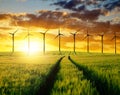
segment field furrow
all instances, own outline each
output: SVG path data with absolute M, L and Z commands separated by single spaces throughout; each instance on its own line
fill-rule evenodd
M 48 74 L 46 78 L 45 78 L 43 83 L 41 84 L 39 89 L 37 95 L 49 95 L 52 88 L 53 87 L 56 76 L 60 68 L 60 64 L 61 60 L 65 57 L 61 57 L 55 64 L 51 69 Z
M 48 56 L 32 57 L 15 57 L 11 56 L 7 57 L 6 56 L 4 57 L 0 57 L 1 61 L 0 62 L 0 95 L 36 95 L 36 93 L 39 89 L 40 85 L 42 85 L 44 82 L 46 78 L 51 70 L 55 65 L 56 61 L 61 57 L 59 56 Z M 54 58 L 55 57 L 57 58 Z
M 66 56 L 61 62 L 60 67 L 60 69 L 57 75 L 56 81 L 52 89 L 51 95 L 99 95 L 96 89 L 97 88 L 94 88 L 90 82 L 91 81 L 89 81 L 86 79 L 84 79 L 83 72 L 78 70 L 75 65 L 70 62 Z
M 112 73 L 111 71 L 111 74 L 107 72 L 102 71 L 101 73 L 101 68 L 99 69 L 94 66 L 89 67 L 90 65 L 90 62 L 89 63 L 88 65 L 83 64 L 82 62 L 85 62 L 85 60 L 83 61 L 84 60 L 80 60 L 76 62 L 76 60 L 71 59 L 70 55 L 69 57 L 69 59 L 74 65 L 75 63 L 76 68 L 77 66 L 79 70 L 83 70 L 83 73 L 86 78 L 86 79 L 90 80 L 93 86 L 96 86 L 97 90 L 99 91 L 100 95 L 120 95 L 120 88 L 119 81 L 117 80 L 113 80 L 116 79 L 114 75 L 113 76 L 111 75 Z M 92 61 L 90 60 L 88 61 Z M 116 76 L 117 78 L 117 75 Z

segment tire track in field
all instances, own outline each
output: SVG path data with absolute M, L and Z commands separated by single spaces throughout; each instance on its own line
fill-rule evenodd
M 89 81 L 86 79 L 84 79 L 83 72 L 84 71 L 79 71 L 79 69 L 73 64 L 72 64 L 70 60 L 69 61 L 67 56 L 61 61 L 60 66 L 61 67 L 58 73 L 56 78 L 57 78 L 52 89 L 51 95 L 99 95 L 96 89 L 97 88 L 94 88 L 90 82 L 91 81 Z
M 64 56 L 60 58 L 52 68 L 47 76 L 42 84 L 43 85 L 40 85 L 39 89 L 36 95 L 50 95 L 51 90 L 53 87 L 57 73 L 58 73 L 60 68 L 60 64 L 61 60 L 65 57 Z
M 83 71 L 83 74 L 87 80 L 90 80 L 94 87 L 95 85 L 97 89 L 97 90 L 100 94 L 101 95 L 120 95 L 120 89 L 118 85 L 113 85 L 112 82 L 110 83 L 109 84 L 106 78 L 102 79 L 104 78 L 100 78 L 102 77 L 98 75 L 98 73 L 93 70 L 87 68 L 86 66 L 82 65 L 81 65 L 77 63 L 73 60 L 72 60 L 70 56 L 68 56 L 68 58 L 78 69 Z

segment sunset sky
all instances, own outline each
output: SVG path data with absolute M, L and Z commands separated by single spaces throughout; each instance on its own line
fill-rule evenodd
M 49 51 L 58 50 L 58 39 L 56 38 L 59 28 L 63 36 L 61 36 L 61 50 L 65 50 L 72 51 L 73 49 L 73 36 L 69 33 L 74 33 L 78 30 L 76 37 L 76 49 L 77 51 L 86 52 L 86 39 L 84 39 L 88 30 L 89 35 L 91 35 L 90 38 L 90 51 L 93 52 L 101 52 L 101 39 L 100 35 L 104 34 L 104 52 L 109 52 L 114 53 L 114 38 L 113 40 L 111 39 L 115 36 L 115 32 L 116 32 L 117 38 L 117 52 L 119 52 L 120 54 L 120 1 L 118 0 L 0 0 L 0 51 L 11 51 L 12 47 L 12 41 L 10 33 L 17 31 L 15 35 L 15 51 L 27 51 L 27 36 L 28 30 L 30 33 L 30 45 L 31 51 L 42 51 L 43 47 L 43 36 L 38 32 L 43 32 L 43 33 L 48 29 L 49 29 L 47 33 L 46 34 L 46 50 Z

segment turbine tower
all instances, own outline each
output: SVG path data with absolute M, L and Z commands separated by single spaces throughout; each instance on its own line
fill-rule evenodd
M 43 54 L 45 54 L 45 41 L 46 33 L 49 31 L 47 30 L 43 33 L 41 32 L 39 33 L 43 35 Z
M 18 29 L 12 33 L 8 33 L 12 36 L 12 53 L 14 53 L 14 39 L 16 32 L 17 34 Z
M 60 29 L 59 27 L 58 34 L 55 38 L 59 37 L 58 38 L 59 46 L 59 53 L 61 53 L 61 35 L 64 35 L 60 33 Z
M 73 48 L 74 53 L 76 54 L 76 49 L 75 51 L 76 47 L 76 34 L 77 32 L 73 33 L 71 33 L 73 36 L 74 43 Z

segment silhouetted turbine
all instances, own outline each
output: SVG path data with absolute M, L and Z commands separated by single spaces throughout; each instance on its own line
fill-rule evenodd
M 73 36 L 74 43 L 73 48 L 74 53 L 76 53 L 75 48 L 76 50 L 76 34 L 77 32 L 73 33 L 71 33 Z
M 43 36 L 43 52 L 45 55 L 45 37 L 48 30 L 47 29 L 44 33 L 40 32 Z
M 30 52 L 30 37 L 31 33 L 30 35 L 29 30 L 28 28 L 28 33 L 25 38 L 28 38 L 28 56 Z
M 15 32 L 11 33 L 8 34 L 12 35 L 12 53 L 14 53 L 14 38 L 15 34 L 18 30 L 18 28 Z
M 114 45 L 115 55 L 117 52 L 116 48 L 117 50 L 117 41 L 116 43 L 117 39 L 118 35 L 117 37 L 116 32 L 114 32 L 114 37 L 111 39 L 114 40 Z
M 61 53 L 61 35 L 64 35 L 60 33 L 60 28 L 58 31 L 58 34 L 55 38 L 59 37 L 58 42 L 59 40 L 59 53 Z
M 88 34 L 88 30 L 87 28 L 87 33 L 85 37 L 83 38 L 86 39 L 87 37 L 87 53 L 89 53 L 89 36 L 92 36 Z
M 103 45 L 104 47 L 104 41 L 103 43 L 104 39 L 104 33 L 98 36 L 102 37 L 101 38 L 101 53 L 103 53 L 103 48 L 104 50 Z

